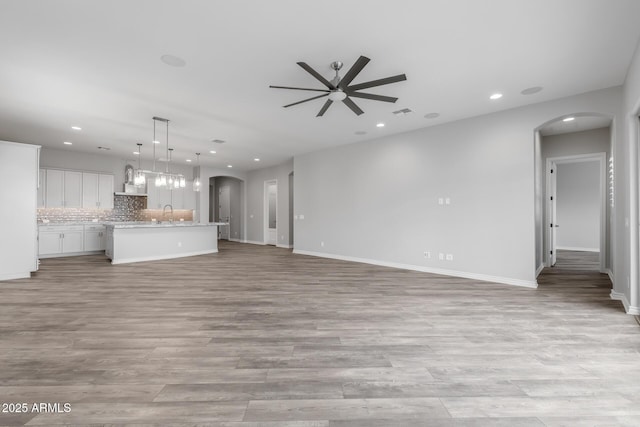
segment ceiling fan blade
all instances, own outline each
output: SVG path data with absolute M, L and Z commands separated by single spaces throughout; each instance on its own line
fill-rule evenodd
M 285 108 L 303 103 L 309 101 L 313 100 L 330 95 L 328 93 L 313 97 L 303 100 L 293 103 L 284 106 L 284 108 Z
M 268 87 L 273 88 L 282 89 L 301 90 L 306 91 L 310 91 L 327 92 L 325 93 L 331 92 L 327 89 L 322 89 L 302 88 L 294 87 L 278 86 L 271 85 Z
M 316 117 L 320 117 L 324 115 L 324 114 L 333 102 L 332 100 L 328 99 L 325 103 L 321 109 L 318 113 Z
M 350 86 L 346 88 L 350 91 L 355 91 L 368 88 L 385 85 L 406 80 L 407 79 L 405 74 L 401 74 L 394 76 L 385 78 L 371 81 L 358 84 Z
M 398 99 L 399 98 L 373 94 L 365 93 L 353 92 L 349 91 L 348 93 L 347 91 L 348 96 L 352 97 L 368 99 L 386 102 L 395 103 Z
M 329 89 L 335 89 L 335 87 L 327 80 L 307 64 L 303 62 L 297 62 L 298 65 L 304 69 L 318 80 Z
M 346 105 L 358 116 L 364 113 L 349 97 L 346 97 L 342 102 Z
M 364 56 L 360 56 L 354 64 L 344 76 L 338 84 L 339 88 L 345 89 L 354 79 L 362 70 L 367 64 L 371 60 Z

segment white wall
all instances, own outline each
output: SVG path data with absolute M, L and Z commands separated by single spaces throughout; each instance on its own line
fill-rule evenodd
M 329 149 L 295 157 L 294 213 L 306 217 L 295 222 L 295 251 L 333 257 L 354 258 L 374 262 L 535 287 L 536 252 L 534 139 L 536 128 L 553 119 L 578 112 L 595 112 L 620 118 L 621 88 L 612 88 L 445 124 L 389 137 Z M 453 254 L 453 261 L 439 261 L 438 253 Z M 451 206 L 440 206 L 437 200 L 441 198 L 451 198 Z M 431 260 L 424 257 L 424 251 L 432 252 Z
M 600 163 L 595 161 L 557 164 L 557 198 L 556 202 L 558 227 L 557 232 L 557 249 L 599 251 L 600 239 L 600 216 L 602 200 L 600 196 Z
M 616 285 L 611 296 L 622 300 L 629 313 L 640 314 L 640 292 L 638 235 L 639 231 L 638 178 L 638 146 L 640 139 L 640 133 L 638 119 L 640 112 L 640 42 L 637 47 L 628 72 L 623 89 L 623 98 L 624 120 L 620 123 L 624 133 L 622 142 L 615 153 L 616 200 L 617 206 L 616 225 L 619 238 L 616 243 L 616 267 L 615 276 Z

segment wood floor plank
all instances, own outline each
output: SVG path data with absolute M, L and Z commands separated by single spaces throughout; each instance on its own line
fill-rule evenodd
M 609 297 L 611 286 L 608 276 L 600 273 L 593 254 L 558 252 L 558 264 L 540 274 L 538 290 L 293 254 L 290 250 L 221 241 L 219 254 L 113 266 L 102 255 L 45 259 L 33 278 L 2 282 L 0 286 L 0 401 L 71 402 L 70 414 L 0 414 L 0 425 L 206 425 L 211 427 L 482 426 L 638 425 L 640 414 L 640 325 Z

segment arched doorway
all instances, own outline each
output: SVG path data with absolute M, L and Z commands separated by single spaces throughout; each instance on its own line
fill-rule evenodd
M 610 220 L 612 207 L 610 196 L 612 181 L 609 175 L 609 161 L 613 148 L 612 132 L 613 122 L 611 116 L 595 113 L 577 113 L 563 115 L 550 120 L 535 129 L 535 177 L 536 259 L 536 278 L 544 267 L 554 267 L 559 255 L 565 256 L 561 264 L 564 268 L 571 268 L 572 261 L 577 268 L 593 269 L 602 273 L 609 272 L 612 261 Z

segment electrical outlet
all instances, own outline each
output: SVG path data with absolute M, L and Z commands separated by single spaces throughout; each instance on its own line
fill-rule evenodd
M 444 260 L 444 253 L 439 253 L 438 257 L 440 261 Z
M 449 205 L 451 204 L 451 200 L 448 196 L 446 199 L 445 197 L 445 205 Z
M 182 242 L 178 242 L 178 247 L 182 247 Z
M 299 219 L 302 220 L 304 220 L 304 215 L 300 214 L 302 215 L 299 215 Z
M 324 243 L 322 240 L 320 243 L 321 248 L 322 247 L 324 247 Z
M 444 199 L 442 198 L 438 198 L 438 203 L 439 205 L 443 205 L 444 203 Z
M 424 254 L 424 258 L 429 259 L 431 258 L 431 253 L 429 251 L 425 251 Z
M 446 254 L 446 260 L 449 261 L 453 261 L 453 254 Z
M 294 220 L 298 220 L 298 215 L 294 215 Z

